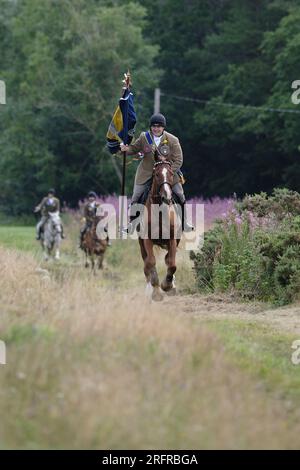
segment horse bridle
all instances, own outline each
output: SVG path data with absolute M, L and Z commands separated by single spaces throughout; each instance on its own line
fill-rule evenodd
M 168 164 L 170 167 L 171 169 L 171 162 L 167 160 L 163 161 L 159 161 L 154 164 L 154 169 L 159 165 L 164 164 Z M 170 183 L 166 181 L 162 182 L 158 187 L 158 194 L 160 191 L 161 186 L 165 185 L 163 184 L 168 184 L 171 190 L 172 190 L 172 186 L 171 183 Z M 159 196 L 159 195 L 160 194 L 156 195 Z

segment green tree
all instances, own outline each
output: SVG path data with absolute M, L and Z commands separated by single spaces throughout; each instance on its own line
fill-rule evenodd
M 212 71 L 215 63 L 217 72 L 214 79 L 215 93 L 210 93 L 208 97 L 211 103 L 194 114 L 199 131 L 199 138 L 203 146 L 203 157 L 210 162 L 204 165 L 203 188 L 210 194 L 217 193 L 223 195 L 235 192 L 241 195 L 245 193 L 260 190 L 270 191 L 274 185 L 282 183 L 282 171 L 288 158 L 285 151 L 278 146 L 278 142 L 270 134 L 270 127 L 266 122 L 281 119 L 281 115 L 260 110 L 250 107 L 289 107 L 289 101 L 278 101 L 275 97 L 271 98 L 277 78 L 273 73 L 272 64 L 266 55 L 264 49 L 265 37 L 277 28 L 281 20 L 288 12 L 281 2 L 255 1 L 231 2 L 222 21 L 217 26 L 217 31 L 207 36 L 205 42 L 205 53 Z M 281 131 L 277 128 L 273 130 L 278 135 Z M 238 106 L 226 106 L 226 103 L 232 103 Z M 291 86 L 287 82 L 285 87 Z
M 1 112 L 1 145 L 0 183 L 4 189 L 1 196 L 2 206 L 22 211 L 34 204 L 34 199 L 40 196 L 50 184 L 56 187 L 65 200 L 74 205 L 91 187 L 101 193 L 110 193 L 119 189 L 118 170 L 118 159 L 110 156 L 105 149 L 105 137 L 107 128 L 121 92 L 121 79 L 128 66 L 133 72 L 134 86 L 137 90 L 153 88 L 159 76 L 159 70 L 154 68 L 153 61 L 158 51 L 158 47 L 148 42 L 143 36 L 146 10 L 136 2 L 121 6 L 118 2 L 99 2 L 91 0 L 42 0 L 24 0 L 15 4 L 14 16 L 5 15 L 5 25 L 10 34 L 9 59 L 1 71 L 8 87 L 8 105 Z M 136 97 L 139 123 L 143 124 L 147 101 L 139 99 L 138 93 Z M 2 0 L 4 10 L 10 10 L 10 2 Z M 129 184 L 133 171 L 129 172 Z

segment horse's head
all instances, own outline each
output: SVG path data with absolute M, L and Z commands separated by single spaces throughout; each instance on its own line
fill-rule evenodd
M 155 187 L 155 192 L 154 196 L 160 196 L 161 202 L 170 205 L 172 201 L 172 188 L 174 175 L 173 171 L 171 167 L 171 162 L 164 157 L 156 157 L 153 172 L 153 176 Z
M 61 232 L 61 221 L 58 210 L 55 212 L 49 212 L 50 219 L 53 227 L 56 231 L 57 232 Z

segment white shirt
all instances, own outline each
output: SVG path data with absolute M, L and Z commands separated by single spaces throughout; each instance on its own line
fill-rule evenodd
M 160 143 L 162 136 L 162 135 L 158 137 L 154 136 L 153 136 L 156 147 L 158 147 Z

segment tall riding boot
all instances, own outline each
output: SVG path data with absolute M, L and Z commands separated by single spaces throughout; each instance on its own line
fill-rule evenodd
M 185 206 L 186 202 L 184 202 L 180 204 L 182 211 L 182 231 L 189 232 L 194 231 L 195 229 L 193 225 L 191 225 L 187 222 L 186 213 L 186 208 Z

